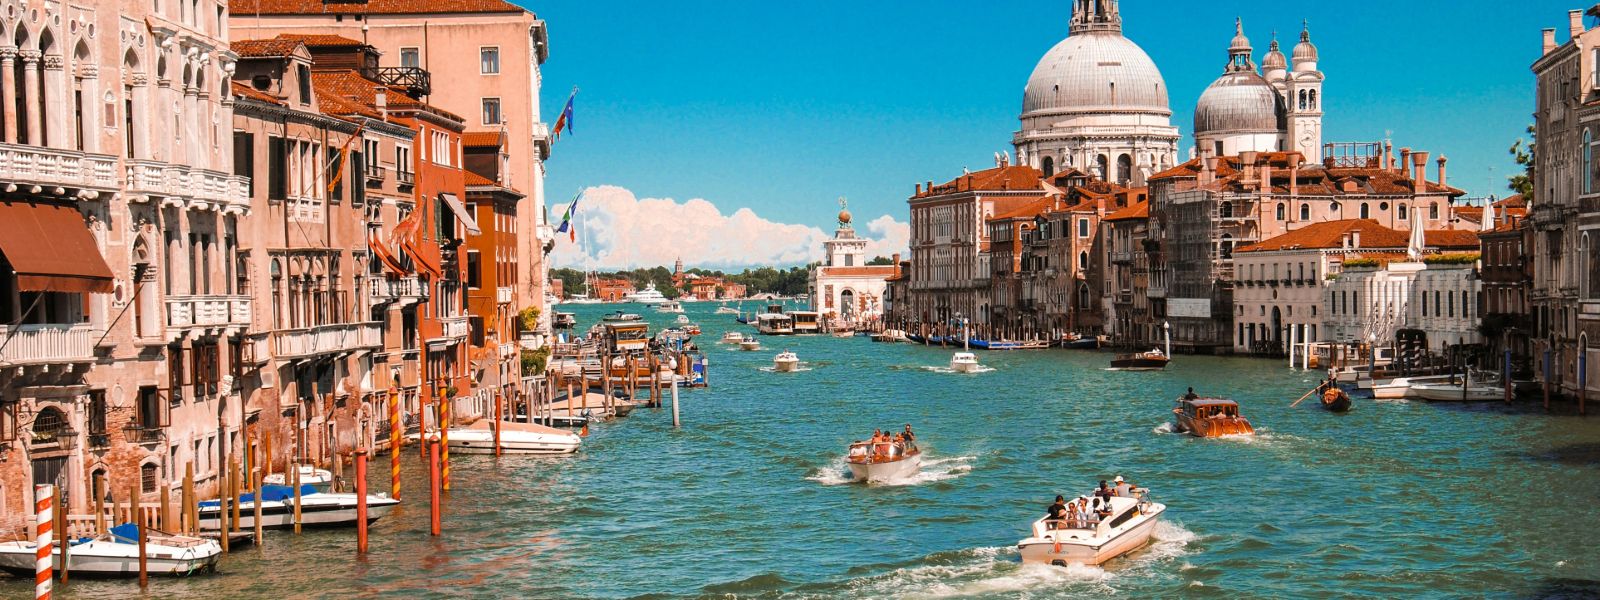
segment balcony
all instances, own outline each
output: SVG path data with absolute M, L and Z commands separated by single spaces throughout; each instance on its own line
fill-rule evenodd
M 399 170 L 397 169 L 395 173 L 397 185 L 406 187 L 413 186 L 415 182 L 415 172 Z
M 440 318 L 441 336 L 427 340 L 432 346 L 448 345 L 460 342 L 466 339 L 470 332 L 470 328 L 467 315 Z
M 191 328 L 247 327 L 251 323 L 252 303 L 250 296 L 238 295 L 190 295 L 188 296 L 170 296 L 166 298 L 168 328 L 180 331 Z
M 161 442 L 164 437 L 164 430 L 159 427 L 146 427 L 136 423 L 129 423 L 123 430 L 124 439 L 129 443 L 136 444 L 148 444 Z
M 89 362 L 95 359 L 93 349 L 96 335 L 88 323 L 74 324 L 36 324 L 0 326 L 0 340 L 7 340 L 0 352 L 0 366 L 8 366 L 55 363 Z
M 508 286 L 502 286 L 497 288 L 497 304 L 509 304 L 513 302 L 515 297 L 513 288 Z
M 547 160 L 551 154 L 551 141 L 548 125 L 542 122 L 537 122 L 533 124 L 532 133 L 533 140 L 539 155 L 540 160 Z
M 127 159 L 127 190 L 138 201 L 159 198 L 192 208 L 204 210 L 213 208 L 233 214 L 248 214 L 250 206 L 249 178 L 218 171 L 145 159 Z
M 369 287 L 370 296 L 375 303 L 384 303 L 396 301 L 425 301 L 428 297 L 428 291 L 427 286 L 423 285 L 415 275 L 396 278 L 373 278 Z
M 118 188 L 115 156 L 15 144 L 0 144 L 0 179 L 24 185 L 57 186 L 84 189 L 111 191 Z
M 374 188 L 381 188 L 387 172 L 386 168 L 380 165 L 373 164 L 367 166 L 365 174 L 366 186 Z
M 323 354 L 352 351 L 363 348 L 382 348 L 381 322 L 336 324 L 297 329 L 276 330 L 272 333 L 274 356 L 279 359 L 303 358 Z
M 406 93 L 414 98 L 431 95 L 431 79 L 428 71 L 418 67 L 403 67 L 394 67 L 361 68 L 361 75 L 367 79 L 377 81 L 386 85 L 398 87 L 405 89 Z

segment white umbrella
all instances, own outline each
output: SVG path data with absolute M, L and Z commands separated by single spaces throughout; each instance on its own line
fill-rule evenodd
M 1423 220 L 1420 215 L 1421 211 L 1413 211 L 1413 220 L 1411 233 L 1407 248 L 1407 256 L 1409 260 L 1416 261 L 1420 261 L 1424 251 L 1425 245 Z

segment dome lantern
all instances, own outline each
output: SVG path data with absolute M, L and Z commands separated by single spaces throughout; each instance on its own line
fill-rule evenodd
M 1318 49 L 1310 40 L 1308 24 L 1304 23 L 1300 38 L 1300 42 L 1295 45 L 1292 52 L 1292 58 L 1295 72 L 1315 71 L 1318 60 Z

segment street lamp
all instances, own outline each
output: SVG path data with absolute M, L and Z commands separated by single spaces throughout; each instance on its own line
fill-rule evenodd
M 1163 320 L 1163 328 L 1164 334 L 1166 355 L 1170 358 L 1172 356 L 1171 349 L 1170 322 Z

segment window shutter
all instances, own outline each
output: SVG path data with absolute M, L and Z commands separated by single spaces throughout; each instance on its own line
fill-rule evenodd
M 359 206 L 365 204 L 365 179 L 366 175 L 365 154 L 360 151 L 353 151 L 350 162 L 351 200 L 352 204 Z

